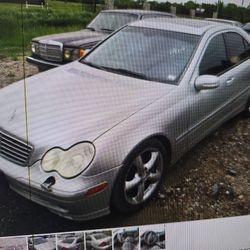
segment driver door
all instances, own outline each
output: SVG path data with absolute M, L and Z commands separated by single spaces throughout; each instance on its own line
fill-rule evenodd
M 197 77 L 204 75 L 212 75 L 218 77 L 218 87 L 216 88 L 198 90 L 194 88 L 195 83 L 190 86 L 192 92 L 190 101 L 191 111 L 189 115 L 189 132 L 188 141 L 189 147 L 192 147 L 226 119 L 230 114 L 228 102 L 232 97 L 232 92 L 228 91 L 228 86 L 234 78 L 234 73 L 230 69 L 230 64 L 227 53 L 225 41 L 223 33 L 220 33 L 211 38 L 208 42 L 200 61 L 198 65 L 198 73 Z

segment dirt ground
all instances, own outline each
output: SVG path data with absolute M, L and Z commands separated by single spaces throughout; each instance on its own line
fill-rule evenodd
M 0 88 L 4 87 L 13 82 L 19 80 L 23 79 L 25 77 L 23 76 L 28 77 L 37 73 L 38 73 L 38 71 L 36 67 L 26 62 L 25 59 L 23 62 L 22 58 L 19 58 L 19 59 L 15 61 L 10 59 L 0 59 Z
M 54 232 L 90 229 L 91 228 L 114 227 L 145 224 L 162 223 L 180 221 L 204 219 L 244 215 L 250 214 L 250 119 L 243 118 L 239 115 L 229 121 L 213 133 L 207 137 L 182 158 L 168 174 L 164 179 L 159 194 L 147 205 L 140 212 L 130 215 L 112 215 L 90 222 L 83 222 L 79 223 L 73 222 L 69 222 L 52 214 L 45 209 L 30 202 L 9 191 L 4 191 L 0 192 L 1 199 L 0 210 L 1 225 L 4 225 L 0 231 L 0 235 L 11 235 L 20 233 L 37 233 Z M 5 86 L 15 81 L 23 78 L 23 65 L 22 61 L 12 61 L 8 59 L 0 61 L 0 88 Z M 27 76 L 37 73 L 37 68 L 26 64 Z M 9 194 L 3 198 L 3 192 Z M 20 226 L 14 227 L 17 222 Z

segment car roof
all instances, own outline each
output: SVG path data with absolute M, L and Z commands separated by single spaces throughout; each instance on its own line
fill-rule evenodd
M 140 21 L 136 21 L 132 23 L 129 24 L 129 26 L 141 27 L 150 28 L 180 32 L 185 33 L 197 35 L 201 35 L 210 29 L 221 27 L 228 27 L 228 25 L 224 24 L 201 20 L 184 18 L 154 18 L 150 19 L 145 19 Z
M 135 14 L 140 15 L 153 14 L 157 14 L 169 16 L 175 17 L 175 15 L 171 13 L 158 11 L 145 10 L 137 9 L 116 9 L 112 10 L 104 10 L 100 12 L 105 13 L 122 13 Z

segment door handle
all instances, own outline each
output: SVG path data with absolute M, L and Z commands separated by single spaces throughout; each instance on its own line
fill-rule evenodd
M 229 78 L 227 81 L 226 79 L 226 86 L 228 86 L 232 84 L 234 80 L 234 77 L 232 77 L 233 78 Z

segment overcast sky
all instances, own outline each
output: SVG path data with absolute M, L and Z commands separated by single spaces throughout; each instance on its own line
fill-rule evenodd
M 226 4 L 229 3 L 233 3 L 240 6 L 242 5 L 242 1 L 243 1 L 245 7 L 249 6 L 250 4 L 250 0 L 222 0 L 221 1 Z M 193 0 L 194 2 L 201 3 L 216 3 L 219 1 L 217 0 Z M 158 2 L 167 2 L 165 1 L 174 2 L 179 2 L 177 3 L 183 2 L 187 2 L 187 0 L 158 0 Z

